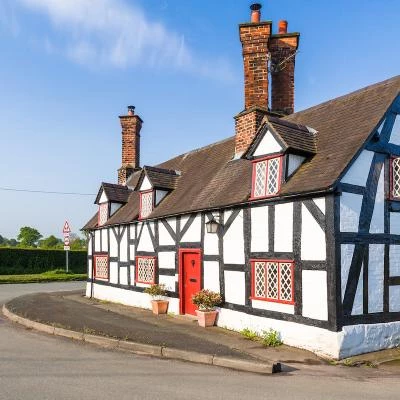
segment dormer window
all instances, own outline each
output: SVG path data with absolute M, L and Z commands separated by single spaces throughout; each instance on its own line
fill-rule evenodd
M 98 219 L 98 225 L 101 226 L 105 224 L 107 222 L 108 218 L 108 202 L 99 204 Z
M 146 191 L 140 192 L 140 219 L 144 219 L 148 217 L 150 215 L 154 208 L 154 192 L 153 190 L 150 190 Z
M 252 183 L 253 181 L 252 190 L 252 198 L 261 198 L 273 196 L 279 193 L 282 177 L 282 156 L 275 157 L 270 157 L 266 159 L 253 161 L 253 174 Z
M 391 186 L 390 184 L 391 192 L 391 198 L 395 200 L 400 200 L 400 157 L 396 157 L 391 159 Z

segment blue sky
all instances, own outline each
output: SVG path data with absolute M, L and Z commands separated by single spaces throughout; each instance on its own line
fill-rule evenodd
M 243 109 L 243 75 L 237 23 L 249 21 L 249 1 L 241 0 L 58 0 L 0 0 L 0 150 L 0 187 L 35 190 L 88 193 L 96 194 L 101 181 L 115 182 L 121 159 L 121 139 L 118 115 L 125 113 L 127 105 L 133 104 L 143 120 L 141 163 L 151 165 L 187 151 L 231 136 L 234 132 L 233 116 Z M 300 47 L 296 63 L 296 109 L 300 110 L 398 74 L 400 62 L 399 24 L 400 2 L 396 0 L 271 0 L 263 2 L 262 20 L 273 20 L 275 29 L 279 19 L 288 19 L 290 31 L 301 32 Z M 64 220 L 68 218 L 75 233 L 95 211 L 94 196 L 36 194 L 0 190 L 0 235 L 14 238 L 22 225 L 34 226 L 44 235 L 54 234 L 60 237 Z

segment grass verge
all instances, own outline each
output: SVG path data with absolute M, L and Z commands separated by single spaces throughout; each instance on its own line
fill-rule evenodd
M 63 270 L 57 269 L 59 270 L 48 271 L 43 273 L 37 274 L 11 275 L 0 275 L 0 284 L 17 283 L 31 283 L 44 282 L 67 281 L 79 281 L 86 280 L 87 276 L 86 274 L 76 274 L 71 272 L 67 273 Z

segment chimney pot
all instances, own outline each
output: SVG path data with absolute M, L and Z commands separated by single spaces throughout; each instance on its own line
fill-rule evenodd
M 288 23 L 286 20 L 280 20 L 278 24 L 278 27 L 279 31 L 278 29 L 279 34 L 285 34 L 287 33 Z
M 128 114 L 129 116 L 133 116 L 134 114 L 135 106 L 130 105 L 130 106 L 127 107 L 128 110 Z
M 262 5 L 258 3 L 255 3 L 250 6 L 251 12 L 251 23 L 259 23 L 261 18 L 261 9 Z

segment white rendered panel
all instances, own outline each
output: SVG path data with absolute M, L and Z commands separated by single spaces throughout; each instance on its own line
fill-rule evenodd
M 220 292 L 219 271 L 219 262 L 215 261 L 204 261 L 204 289 L 208 289 L 218 293 Z
M 400 276 L 400 245 L 390 245 L 389 248 L 389 276 Z
M 113 201 L 110 205 L 110 215 L 113 215 L 120 207 L 121 209 L 122 204 L 118 203 L 113 203 Z
M 159 274 L 159 282 L 160 284 L 164 284 L 167 291 L 168 290 L 174 292 L 175 292 L 175 284 L 176 280 L 175 276 L 167 276 Z
M 197 214 L 190 226 L 181 239 L 181 242 L 200 242 L 201 238 L 201 216 Z M 185 223 L 181 223 L 181 229 L 183 229 Z
M 369 313 L 379 312 L 383 312 L 383 300 L 384 278 L 384 244 L 370 244 L 369 247 L 368 280 L 368 309 Z
M 264 206 L 260 207 L 255 207 L 251 208 L 251 252 L 268 252 L 268 242 L 269 238 L 268 233 L 268 206 Z
M 290 314 L 294 314 L 294 305 L 290 304 L 285 304 L 281 303 L 271 302 L 260 300 L 253 300 L 251 301 L 253 309 L 254 308 L 279 312 Z
M 389 142 L 396 145 L 400 145 L 400 115 L 397 115 L 395 121 L 394 126 L 393 126 Z
M 288 176 L 291 176 L 300 166 L 304 161 L 305 159 L 305 157 L 294 154 L 288 154 Z
M 378 183 L 376 196 L 375 198 L 375 202 L 370 228 L 370 233 L 384 233 L 384 203 L 385 199 L 384 188 L 384 165 L 382 168 Z
M 390 233 L 399 235 L 400 233 L 400 213 L 398 212 L 390 212 Z
M 103 229 L 101 230 L 102 240 L 102 252 L 108 252 L 108 231 L 107 229 Z
M 110 283 L 118 284 L 118 263 L 116 262 L 110 262 L 109 265 L 109 273 Z
M 128 285 L 128 267 L 120 267 L 120 284 L 124 285 Z
M 363 150 L 346 173 L 340 182 L 361 186 L 365 186 L 371 165 L 374 154 L 374 152 Z
M 400 310 L 400 288 L 399 284 L 394 286 L 389 286 L 389 312 L 399 312 Z
M 301 240 L 301 258 L 304 260 L 313 260 L 313 261 L 326 259 L 326 246 L 325 233 L 311 214 L 304 204 L 302 206 Z
M 207 230 L 205 226 L 204 231 L 204 254 L 209 255 L 218 255 L 219 253 L 219 237 L 217 233 L 207 233 Z M 207 217 L 205 219 L 205 223 L 209 221 Z
M 139 189 L 139 191 L 149 190 L 152 189 L 152 186 L 147 176 L 145 176 Z
M 117 240 L 114 233 L 113 229 L 110 228 L 110 257 L 117 257 L 118 255 L 118 245 Z
M 225 301 L 231 303 L 243 305 L 245 304 L 245 276 L 244 272 L 236 271 L 224 271 L 225 287 Z
M 103 203 L 108 202 L 108 199 L 103 189 L 100 197 L 100 198 L 98 202 L 99 204 Z
M 279 152 L 282 151 L 282 148 L 273 136 L 270 131 L 267 131 L 252 155 L 257 156 L 266 155 Z
M 154 249 L 149 231 L 147 225 L 148 224 L 144 224 L 142 233 L 137 249 L 139 251 L 143 251 L 154 252 Z M 138 225 L 138 232 L 140 231 L 140 227 Z
M 130 244 L 129 246 L 130 250 L 130 260 L 128 261 L 132 261 L 135 260 L 135 246 L 134 244 Z M 129 226 L 130 232 L 130 237 L 131 239 L 135 239 L 135 225 L 131 225 Z
M 363 196 L 351 193 L 343 192 L 340 198 L 340 232 L 358 232 L 359 218 L 360 215 Z
M 92 277 L 92 261 L 90 258 L 88 261 L 87 270 L 88 278 L 91 279 Z
M 160 245 L 175 245 L 175 241 L 170 234 L 161 221 L 160 220 L 158 224 L 159 230 L 159 241 Z
M 168 193 L 168 191 L 162 190 L 156 190 L 155 193 L 155 204 L 158 205 L 165 197 Z
M 318 198 L 314 198 L 312 199 L 317 206 L 321 211 L 324 215 L 325 213 L 326 204 L 325 201 L 325 197 L 322 197 Z
M 176 218 L 167 218 L 166 221 L 171 227 L 176 234 Z
M 353 244 L 342 244 L 341 247 L 341 288 L 342 300 L 343 300 L 347 283 L 349 272 L 350 267 L 354 251 L 355 245 Z
M 223 251 L 224 263 L 229 264 L 244 264 L 245 261 L 244 252 L 243 221 L 243 211 L 240 211 L 231 225 L 227 231 L 223 238 Z M 224 221 L 226 222 L 231 214 L 232 213 L 228 211 L 224 213 Z
M 351 314 L 354 315 L 362 315 L 363 313 L 363 271 L 364 267 L 362 266 L 357 287 L 356 294 L 354 300 L 352 312 Z
M 293 203 L 287 203 L 285 204 L 279 204 L 275 206 L 275 227 L 274 250 L 277 252 L 293 252 Z
M 101 250 L 101 242 L 100 238 L 101 236 L 101 232 L 100 230 L 96 230 L 95 232 L 94 230 L 95 240 L 95 252 L 100 252 Z
M 324 321 L 328 320 L 327 285 L 327 275 L 326 271 L 322 271 L 302 270 L 302 316 Z
M 120 243 L 120 261 L 125 262 L 129 261 L 128 260 L 128 230 L 129 229 L 125 228 Z M 122 225 L 119 229 L 120 229 L 122 233 L 123 228 Z
M 175 269 L 175 252 L 171 251 L 173 252 L 159 252 L 158 255 L 158 267 L 161 268 Z
M 130 285 L 133 286 L 135 285 L 135 276 L 136 278 L 135 271 L 135 266 L 133 265 L 131 265 L 129 266 L 130 270 Z
M 88 255 L 92 255 L 92 237 L 93 236 L 89 235 L 88 244 Z

